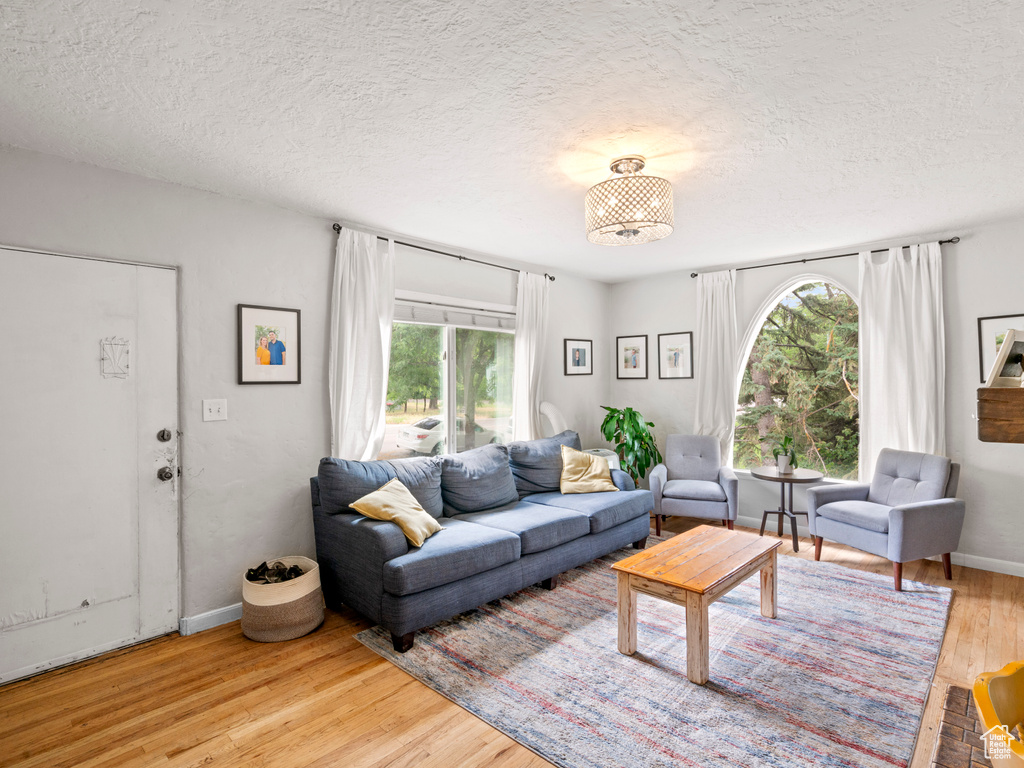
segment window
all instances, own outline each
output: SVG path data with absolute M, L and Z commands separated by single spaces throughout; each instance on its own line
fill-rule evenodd
M 385 440 L 378 458 L 398 458 L 451 452 L 451 445 L 457 453 L 487 444 L 508 442 L 511 432 L 512 394 L 512 373 L 514 354 L 514 335 L 508 331 L 395 321 L 392 330 L 391 358 L 389 372 Z
M 798 466 L 817 469 L 834 478 L 856 478 L 858 469 L 859 425 L 858 394 L 858 306 L 849 294 L 829 282 L 808 282 L 785 294 L 768 314 L 754 342 L 743 373 L 738 404 L 733 465 L 740 468 L 774 464 L 773 450 L 786 435 L 794 437 Z

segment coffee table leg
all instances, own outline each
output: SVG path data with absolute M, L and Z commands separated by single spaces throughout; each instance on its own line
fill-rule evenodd
M 769 561 L 761 570 L 761 615 L 768 618 L 777 618 L 777 581 L 776 577 L 777 567 L 777 550 L 772 550 Z
M 631 655 L 637 651 L 637 594 L 631 587 L 629 582 L 630 574 L 623 572 L 617 572 L 618 613 L 618 649 L 622 654 Z
M 687 592 L 686 599 L 686 635 L 687 657 L 687 676 L 690 682 L 703 685 L 709 680 L 709 640 L 708 607 L 703 595 L 693 592 Z

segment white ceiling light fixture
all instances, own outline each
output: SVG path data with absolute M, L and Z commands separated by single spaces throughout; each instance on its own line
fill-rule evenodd
M 672 233 L 674 226 L 674 210 L 671 184 L 666 179 L 640 174 L 646 163 L 644 156 L 631 155 L 614 159 L 610 164 L 613 177 L 590 188 L 585 198 L 585 211 L 587 238 L 591 243 L 615 246 L 641 244 L 661 239 Z

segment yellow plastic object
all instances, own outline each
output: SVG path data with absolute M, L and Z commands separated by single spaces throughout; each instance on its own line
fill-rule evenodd
M 998 672 L 983 673 L 977 677 L 973 686 L 974 699 L 983 731 L 983 740 L 987 742 L 987 753 L 994 766 L 1024 766 L 1024 744 L 1012 736 L 1007 737 L 1003 734 L 1012 733 L 1016 727 L 1019 733 L 1024 735 L 1024 660 L 1008 664 Z

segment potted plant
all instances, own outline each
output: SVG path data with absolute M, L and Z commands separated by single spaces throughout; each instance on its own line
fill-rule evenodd
M 620 409 L 604 406 L 600 406 L 608 412 L 601 426 L 601 431 L 605 439 L 614 444 L 614 449 L 619 458 L 622 469 L 628 473 L 637 484 L 645 477 L 647 470 L 662 461 L 662 456 L 649 429 L 655 426 L 653 422 L 647 422 L 639 412 L 631 408 Z
M 779 473 L 782 474 L 790 474 L 798 465 L 794 447 L 793 437 L 786 435 L 773 451 L 773 455 L 776 461 Z

